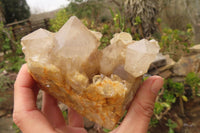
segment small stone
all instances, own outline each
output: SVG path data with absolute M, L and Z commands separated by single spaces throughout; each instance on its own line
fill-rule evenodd
M 61 111 L 66 111 L 68 109 L 67 105 L 63 104 L 64 103 L 59 103 L 58 105 Z
M 172 59 L 168 56 L 170 55 L 165 55 L 166 63 L 166 65 L 162 67 L 161 67 L 158 69 L 160 72 L 171 69 L 175 64 L 176 62 Z
M 156 70 L 148 71 L 148 74 L 153 75 L 157 75 L 161 72 L 157 70 L 159 69 L 154 69 Z
M 153 64 L 152 62 L 148 71 L 151 71 L 159 68 L 166 65 L 166 57 L 164 56 L 160 53 L 156 56 L 156 58 L 153 62 Z
M 170 77 L 172 74 L 173 73 L 169 70 L 167 70 L 162 72 L 158 75 L 161 76 L 162 78 L 166 78 L 165 79 Z
M 2 52 L 0 52 L 0 56 L 4 56 L 4 53 Z
M 9 73 L 5 70 L 4 69 L 2 73 L 5 75 Z
M 200 44 L 196 44 L 198 45 L 195 45 L 189 48 L 191 54 L 195 54 L 200 53 Z
M 170 69 L 174 67 L 172 66 L 174 66 L 176 62 L 174 61 L 172 61 L 174 60 L 170 58 L 169 55 L 165 55 L 163 58 L 161 54 L 160 63 L 157 64 L 159 65 L 157 65 L 153 63 L 151 65 L 149 70 L 148 71 L 149 74 L 154 75 L 159 75 L 165 77 L 169 77 L 173 74 L 172 73 Z M 165 64 L 165 66 L 161 66 L 163 65 Z M 162 67 L 159 67 L 160 66 Z
M 184 82 L 185 81 L 185 77 L 183 76 L 176 76 L 171 78 L 173 82 Z
M 0 117 L 1 117 L 7 114 L 7 111 L 5 110 L 0 110 Z
M 181 59 L 174 65 L 173 70 L 174 74 L 180 76 L 186 76 L 188 73 L 193 72 L 197 73 L 199 72 L 200 64 L 200 54 L 196 54 L 198 55 L 194 55 L 185 57 L 181 57 Z

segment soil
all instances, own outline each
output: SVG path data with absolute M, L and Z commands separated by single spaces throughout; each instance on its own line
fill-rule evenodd
M 200 98 L 196 98 L 196 99 L 192 101 L 187 103 L 185 106 L 185 111 L 186 109 L 185 113 L 186 117 L 184 119 L 184 123 L 182 133 L 200 133 Z
M 15 133 L 15 129 L 13 127 L 13 123 L 12 116 L 10 115 L 6 115 L 8 116 L 5 116 L 1 118 L 0 119 L 0 132 L 3 133 Z
M 13 124 L 12 117 L 11 113 L 12 115 L 13 105 L 13 85 L 11 86 L 5 90 L 1 88 L 0 89 L 0 132 L 3 133 L 15 133 L 15 129 L 13 129 Z M 9 80 L 14 82 L 16 78 L 17 73 L 11 73 L 3 72 L 5 73 L 0 73 L 0 76 L 6 76 Z
M 189 102 L 185 103 L 184 104 L 184 114 L 181 114 L 179 104 L 177 103 L 174 105 L 173 106 L 171 111 L 160 121 L 158 125 L 150 130 L 151 133 L 168 133 L 169 127 L 166 126 L 167 120 L 170 119 L 171 119 L 177 123 L 177 127 L 173 130 L 177 133 L 200 133 L 200 98 L 196 98 L 193 100 L 189 100 Z

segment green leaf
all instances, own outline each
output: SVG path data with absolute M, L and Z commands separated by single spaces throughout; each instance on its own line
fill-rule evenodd
M 103 129 L 103 130 L 105 133 L 109 133 L 111 130 L 104 128 Z
M 188 102 L 188 98 L 184 95 L 182 97 L 183 101 Z
M 174 130 L 170 128 L 168 132 L 169 133 L 174 133 Z

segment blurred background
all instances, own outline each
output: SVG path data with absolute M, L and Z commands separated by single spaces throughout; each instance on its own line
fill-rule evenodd
M 57 32 L 68 19 L 75 14 L 89 29 L 96 31 L 101 32 L 103 35 L 99 49 L 102 49 L 109 45 L 111 39 L 115 33 L 123 32 L 127 32 L 131 34 L 134 40 L 139 40 L 144 38 L 149 39 L 154 39 L 158 41 L 161 49 L 159 58 L 152 64 L 147 75 L 152 75 L 156 74 L 161 76 L 165 79 L 165 83 L 156 100 L 154 111 L 149 127 L 149 133 L 200 133 L 200 76 L 199 78 L 200 67 L 200 0 L 56 0 L 0 0 L 0 133 L 10 133 L 21 132 L 18 128 L 12 121 L 13 99 L 13 85 L 17 74 L 22 64 L 25 63 L 24 56 L 21 49 L 20 40 L 22 37 L 40 28 L 48 29 L 53 32 Z M 98 133 L 109 132 L 109 130 L 105 129 L 86 119 L 85 120 L 85 128 L 91 133 Z M 67 117 L 66 109 L 64 107 L 63 112 L 64 116 Z M 41 94 L 38 98 L 38 103 L 41 103 Z

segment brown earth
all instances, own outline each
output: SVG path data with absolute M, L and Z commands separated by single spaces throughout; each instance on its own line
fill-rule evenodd
M 174 104 L 171 111 L 160 121 L 158 125 L 150 130 L 150 133 L 168 133 L 169 127 L 166 126 L 167 120 L 170 119 L 171 119 L 176 122 L 178 126 L 173 130 L 177 133 L 200 133 L 200 99 L 199 97 L 192 100 L 188 101 L 190 102 L 184 103 L 185 111 L 184 115 L 181 114 L 180 108 L 178 103 Z

